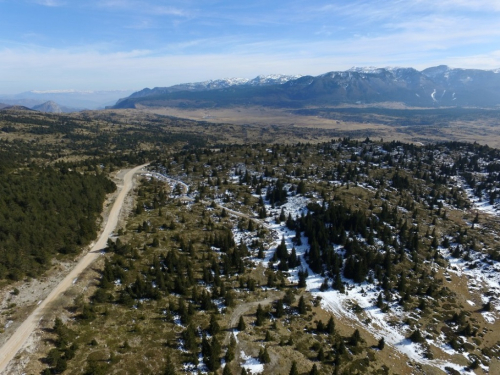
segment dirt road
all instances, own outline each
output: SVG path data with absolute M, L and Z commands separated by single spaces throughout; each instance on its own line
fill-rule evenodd
M 98 240 L 89 252 L 84 256 L 80 260 L 75 267 L 52 291 L 37 307 L 17 329 L 6 343 L 0 349 L 0 373 L 8 373 L 7 367 L 9 363 L 23 346 L 46 312 L 51 302 L 55 301 L 59 296 L 72 286 L 73 282 L 79 275 L 84 270 L 95 260 L 99 257 L 100 251 L 106 247 L 107 241 L 117 225 L 119 214 L 126 196 L 131 189 L 133 184 L 133 175 L 148 164 L 144 164 L 128 171 L 125 175 L 123 180 L 123 184 L 110 212 L 104 229 Z

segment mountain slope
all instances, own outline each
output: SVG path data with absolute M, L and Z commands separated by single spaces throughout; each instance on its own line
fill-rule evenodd
M 212 80 L 201 82 L 180 84 L 168 87 L 156 87 L 152 89 L 146 88 L 132 94 L 127 98 L 119 99 L 116 105 L 127 100 L 129 98 L 142 98 L 146 97 L 167 95 L 172 93 L 185 92 L 197 92 L 223 89 L 240 86 L 245 87 L 267 86 L 284 84 L 289 81 L 299 78 L 301 76 L 271 75 L 260 75 L 251 80 L 242 78 L 231 78 Z
M 52 101 L 48 101 L 46 102 L 31 108 L 33 109 L 41 112 L 52 113 L 62 113 L 63 111 L 59 105 L 56 102 Z
M 334 105 L 344 103 L 359 104 L 363 103 L 402 102 L 408 105 L 424 107 L 433 106 L 469 106 L 494 107 L 500 104 L 500 75 L 495 71 L 490 71 L 467 69 L 453 69 L 446 66 L 438 66 L 421 71 L 411 68 L 354 68 L 341 72 L 331 72 L 318 76 L 286 77 L 281 76 L 271 79 L 259 77 L 249 81 L 242 79 L 208 81 L 202 83 L 184 84 L 168 87 L 141 90 L 124 99 L 120 99 L 113 108 L 136 108 L 136 106 L 162 106 L 203 107 L 241 105 L 261 105 L 294 107 Z

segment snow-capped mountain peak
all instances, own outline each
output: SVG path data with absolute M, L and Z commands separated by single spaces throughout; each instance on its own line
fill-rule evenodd
M 248 81 L 247 84 L 252 85 L 264 85 L 279 84 L 283 84 L 291 80 L 294 80 L 299 78 L 303 76 L 299 75 L 287 75 L 275 74 L 272 74 L 268 75 L 260 75 L 251 80 Z
M 353 72 L 367 74 L 377 74 L 381 73 L 384 69 L 371 66 L 369 67 L 353 67 L 347 70 L 349 72 Z

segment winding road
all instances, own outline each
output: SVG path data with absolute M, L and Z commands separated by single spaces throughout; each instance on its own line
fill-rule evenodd
M 12 360 L 27 341 L 29 337 L 36 328 L 39 322 L 47 311 L 51 303 L 72 286 L 74 280 L 93 262 L 100 256 L 100 251 L 106 247 L 107 241 L 117 225 L 121 209 L 125 198 L 133 185 L 133 175 L 149 164 L 144 164 L 128 171 L 124 176 L 122 186 L 110 212 L 105 226 L 98 240 L 88 253 L 82 257 L 75 267 L 51 292 L 36 308 L 16 330 L 5 344 L 0 349 L 0 374 L 6 373 L 7 367 Z

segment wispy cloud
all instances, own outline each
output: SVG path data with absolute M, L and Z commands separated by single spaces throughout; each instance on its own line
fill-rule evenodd
M 500 2 L 496 0 L 476 0 L 472 1 L 468 0 L 442 0 L 438 1 L 430 0 L 415 0 L 415 6 L 423 6 L 435 9 L 446 11 L 461 9 L 483 12 L 487 11 L 491 11 L 500 12 Z
M 57 7 L 62 6 L 66 4 L 65 1 L 57 0 L 35 0 L 34 2 L 37 4 L 44 6 L 51 7 Z
M 107 0 L 103 1 L 99 1 L 95 3 L 97 7 L 113 10 L 118 10 L 134 12 L 140 14 L 144 14 L 160 16 L 173 16 L 186 17 L 191 16 L 190 12 L 180 7 L 158 5 L 154 2 L 129 0 Z

